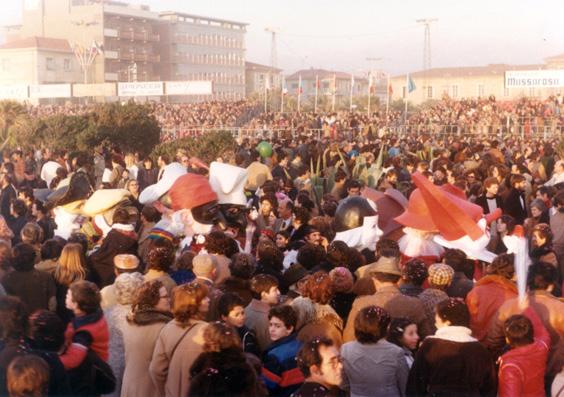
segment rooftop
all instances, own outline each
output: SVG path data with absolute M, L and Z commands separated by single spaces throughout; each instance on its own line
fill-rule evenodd
M 318 77 L 321 81 L 329 78 L 333 78 L 334 76 L 338 79 L 351 79 L 351 74 L 344 72 L 310 68 L 311 69 L 306 69 L 300 70 L 292 74 L 285 79 L 290 80 L 295 80 L 299 79 L 300 74 L 302 79 L 303 80 L 314 80 Z M 367 80 L 364 78 L 355 76 L 355 80 Z
M 0 46 L 0 49 L 16 49 L 35 48 L 45 50 L 49 50 L 65 52 L 73 52 L 72 49 L 67 40 L 63 39 L 40 37 L 29 37 L 8 42 Z
M 426 71 L 419 71 L 410 73 L 410 76 L 415 78 L 420 77 L 430 78 L 437 77 L 460 77 L 460 78 L 476 76 L 482 76 L 503 75 L 506 71 L 515 70 L 541 70 L 546 69 L 546 65 L 542 64 L 524 65 L 491 64 L 490 64 L 486 66 L 470 67 L 457 67 L 437 68 L 433 68 Z M 405 78 L 406 74 L 393 76 L 393 78 Z
M 212 22 L 220 23 L 224 23 L 236 25 L 241 26 L 248 26 L 248 23 L 229 20 L 221 19 L 216 18 L 185 13 L 181 12 L 171 11 L 166 11 L 158 13 L 161 18 L 169 16 L 177 16 L 185 18 L 201 20 Z
M 245 68 L 247 69 L 259 71 L 267 71 L 265 72 L 271 71 L 276 73 L 280 73 L 283 69 L 276 68 L 269 66 L 255 63 L 246 61 L 245 64 Z

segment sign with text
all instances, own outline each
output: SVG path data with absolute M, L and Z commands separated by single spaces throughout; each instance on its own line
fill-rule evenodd
M 28 99 L 28 86 L 25 84 L 8 84 L 6 85 L 0 85 L 0 99 Z
M 35 99 L 44 98 L 69 98 L 72 96 L 71 89 L 71 84 L 41 84 L 37 85 L 29 85 L 29 98 L 37 98 Z
M 564 69 L 560 70 L 539 70 L 517 71 L 505 71 L 505 88 L 549 88 L 564 87 Z
M 212 95 L 213 89 L 212 81 L 172 81 L 170 82 L 166 82 L 166 95 Z
M 160 96 L 164 94 L 164 86 L 163 82 L 128 82 L 126 83 L 118 83 L 118 96 Z
M 109 97 L 116 96 L 116 83 L 102 83 L 98 84 L 73 84 L 73 97 Z

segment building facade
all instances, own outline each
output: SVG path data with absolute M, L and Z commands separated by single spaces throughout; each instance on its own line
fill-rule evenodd
M 206 97 L 207 99 L 228 100 L 237 100 L 245 98 L 245 36 L 247 24 L 243 23 L 174 12 L 164 12 L 159 15 L 160 20 L 159 31 L 162 38 L 160 45 L 160 52 L 161 60 L 160 64 L 163 80 L 203 80 L 212 81 L 214 86 L 212 98 Z M 191 99 L 178 97 L 174 99 L 179 100 Z M 204 98 L 191 98 L 196 100 Z
M 262 95 L 267 88 L 274 89 L 282 89 L 282 69 L 275 68 L 268 66 L 250 62 L 245 62 L 245 72 L 246 96 L 249 96 L 253 94 L 257 94 Z
M 34 37 L 25 39 L 12 41 L 0 46 L 0 84 L 4 85 L 17 83 L 26 84 L 46 84 L 69 83 L 80 81 L 82 73 L 71 48 L 67 40 L 39 37 Z
M 547 58 L 545 64 L 527 65 L 514 65 L 498 64 L 476 67 L 436 68 L 412 73 L 409 75 L 415 86 L 415 90 L 407 94 L 407 101 L 417 105 L 432 100 L 439 100 L 445 96 L 455 99 L 484 97 L 495 96 L 497 100 L 512 100 L 524 97 L 546 98 L 551 95 L 556 95 L 564 92 L 564 88 L 506 88 L 505 83 L 505 72 L 510 71 L 530 71 L 554 69 L 564 69 L 564 54 L 555 57 Z M 391 83 L 393 91 L 392 100 L 406 99 L 407 75 L 392 76 Z

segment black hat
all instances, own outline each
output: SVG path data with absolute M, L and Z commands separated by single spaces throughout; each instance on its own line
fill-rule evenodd
M 334 229 L 337 233 L 363 226 L 364 217 L 369 216 L 376 216 L 377 212 L 373 209 L 365 198 L 357 196 L 347 198 L 340 203 L 336 211 L 334 221 Z
M 92 194 L 93 190 L 87 175 L 83 172 L 78 172 L 72 175 L 68 185 L 59 188 L 52 193 L 47 198 L 47 207 L 52 208 L 70 203 L 79 200 L 85 200 Z

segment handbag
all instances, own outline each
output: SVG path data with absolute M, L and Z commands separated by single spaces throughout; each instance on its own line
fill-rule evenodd
M 184 338 L 189 332 L 197 323 L 194 323 L 186 330 L 178 340 L 174 346 L 171 352 L 169 361 L 171 362 L 173 358 L 175 352 L 177 348 L 181 342 Z

